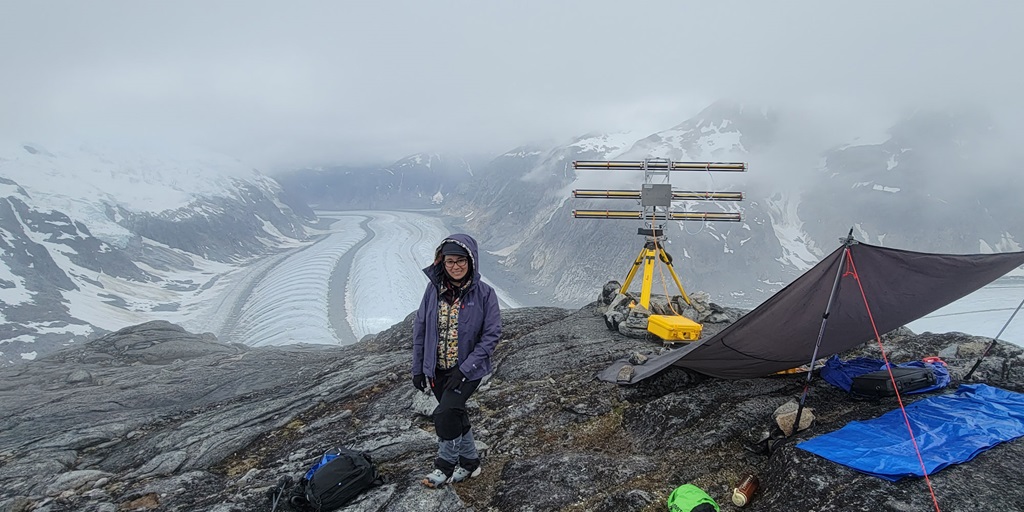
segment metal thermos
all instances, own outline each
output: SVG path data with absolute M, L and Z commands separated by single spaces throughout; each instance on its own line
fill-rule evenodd
M 732 498 L 733 503 L 737 506 L 742 507 L 748 504 L 753 495 L 756 491 L 758 487 L 758 479 L 754 474 L 748 473 L 743 476 L 738 484 L 733 491 Z

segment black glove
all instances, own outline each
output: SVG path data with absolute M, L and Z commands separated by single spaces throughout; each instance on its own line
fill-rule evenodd
M 420 391 L 424 391 L 426 388 L 426 380 L 425 375 L 421 374 L 413 375 L 413 383 L 414 387 Z
M 459 369 L 456 367 L 446 383 L 444 390 L 447 391 L 453 391 L 459 392 L 459 389 L 464 382 L 465 381 L 465 377 Z

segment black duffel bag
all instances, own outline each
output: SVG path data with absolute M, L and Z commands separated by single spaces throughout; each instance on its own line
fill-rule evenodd
M 885 369 L 864 374 L 852 378 L 851 393 L 856 396 L 866 398 L 875 398 L 895 396 L 897 388 L 902 393 L 914 391 L 936 385 L 936 376 L 931 368 L 911 367 L 892 367 L 892 378 L 890 378 L 889 371 Z M 896 383 L 896 388 L 892 387 L 894 378 Z

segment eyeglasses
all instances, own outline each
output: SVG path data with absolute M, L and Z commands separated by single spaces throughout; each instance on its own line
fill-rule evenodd
M 460 258 L 455 260 L 445 260 L 444 262 L 445 266 L 449 268 L 460 267 L 466 267 L 468 263 L 468 259 L 464 258 Z

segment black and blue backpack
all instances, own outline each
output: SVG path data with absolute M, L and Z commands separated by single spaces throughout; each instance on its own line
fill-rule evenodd
M 378 473 L 370 455 L 343 447 L 333 449 L 325 453 L 318 462 L 306 472 L 296 485 L 292 486 L 290 476 L 281 480 L 271 497 L 275 511 L 278 506 L 299 512 L 325 512 L 335 510 L 348 504 L 364 491 L 384 483 L 383 477 Z

